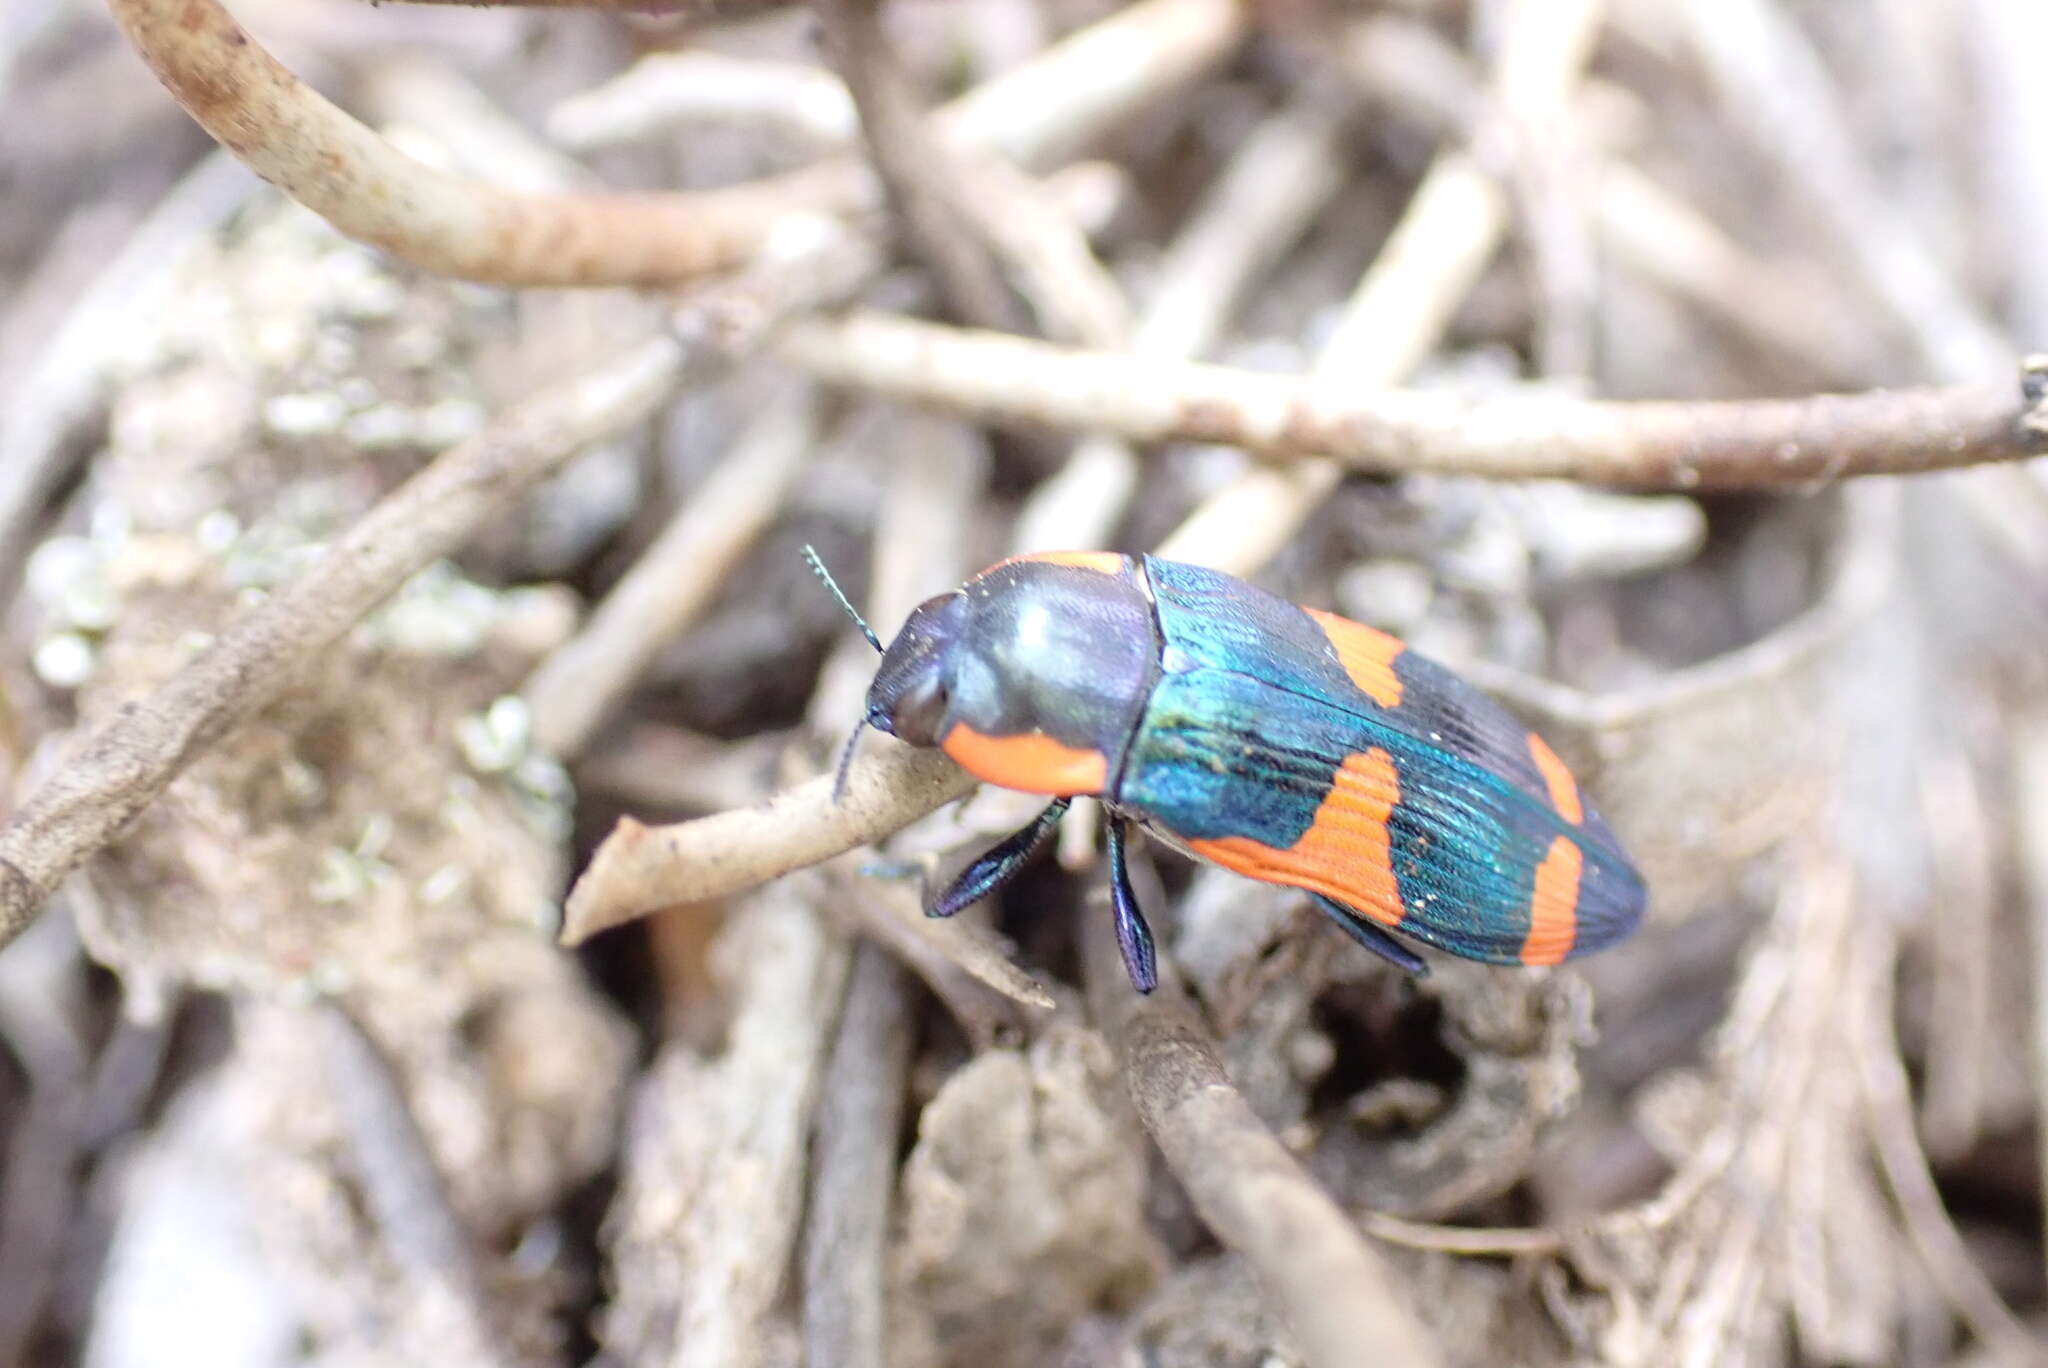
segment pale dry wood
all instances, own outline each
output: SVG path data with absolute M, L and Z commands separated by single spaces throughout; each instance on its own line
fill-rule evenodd
M 837 867 L 852 888 L 857 878 L 861 888 L 855 911 L 861 930 L 883 942 L 922 977 L 980 1047 L 996 1044 L 1025 1020 L 1015 1007 L 1051 1012 L 1058 1004 L 1047 988 L 1019 967 L 1011 956 L 1012 947 L 995 932 L 966 917 L 934 918 L 925 915 L 921 893 L 914 885 L 877 879 L 864 874 L 850 856 Z
M 480 435 L 451 449 L 375 506 L 305 570 L 235 621 L 189 664 L 109 720 L 65 757 L 0 828 L 0 945 L 20 932 L 62 877 L 107 843 L 186 766 L 214 741 L 278 697 L 304 665 L 413 574 L 451 550 L 537 479 L 590 443 L 645 418 L 669 395 L 684 373 L 684 349 L 664 337 L 643 343 L 592 373 L 542 392 L 505 414 Z
M 1933 866 L 1932 895 L 1942 910 L 1938 928 L 1927 937 L 1927 950 L 1933 962 L 1919 1114 L 1921 1138 L 1929 1156 L 1940 1161 L 1959 1161 L 1978 1143 L 1984 1119 L 1986 1062 L 2001 1034 L 1993 1019 L 1994 923 L 1997 905 L 1993 827 L 1973 764 L 1959 746 L 1947 746 L 1925 758 L 1919 796 Z
M 833 801 L 834 776 L 826 774 L 782 792 L 762 804 L 653 829 L 625 817 L 605 840 L 568 895 L 562 939 L 575 945 L 599 932 L 667 906 L 730 895 L 877 840 L 973 789 L 976 782 L 944 755 L 882 740 L 853 762 L 842 801 Z
M 405 154 L 300 81 L 262 47 L 214 0 L 114 0 L 111 9 L 131 41 L 188 113 L 249 167 L 347 234 L 436 273 L 472 280 L 537 285 L 652 283 L 682 279 L 742 262 L 773 222 L 792 207 L 786 187 L 772 185 L 702 194 L 522 196 L 432 168 Z
M 767 889 L 736 908 L 714 947 L 713 964 L 725 993 L 726 1024 L 715 1054 L 675 1041 L 664 1048 L 649 1071 L 631 1123 L 621 1194 L 609 1230 L 610 1283 L 617 1289 L 603 1333 L 610 1351 L 627 1362 L 666 1362 L 678 1368 L 756 1368 L 771 1363 L 772 1328 L 782 1320 L 792 1259 L 798 1246 L 808 1137 L 849 963 L 849 942 L 819 913 L 821 875 Z
M 2040 449 L 2036 406 L 2014 381 L 1765 400 L 1687 401 L 1588 401 L 1537 392 L 1485 399 L 1439 391 L 1386 390 L 1356 393 L 1310 379 L 1081 349 L 918 322 L 901 316 L 859 311 L 836 320 L 802 321 L 772 344 L 775 353 L 823 381 L 988 419 L 1115 433 L 1131 441 L 1197 440 L 1235 444 L 1279 462 L 1325 459 L 1347 468 L 1378 473 L 1453 473 L 1505 479 L 1564 478 L 1633 489 L 1691 490 L 1780 487 L 1875 474 L 1905 474 L 2027 459 Z
M 813 0 L 824 50 L 843 78 L 859 112 L 867 155 L 884 188 L 902 236 L 929 271 L 953 317 L 978 326 L 1019 330 L 1024 318 L 983 235 L 972 230 L 966 198 L 971 187 L 963 157 L 925 117 L 916 90 L 881 30 L 879 0 Z
M 2013 346 L 1965 292 L 1907 215 L 1895 212 L 1891 196 L 1865 161 L 1836 87 L 1818 52 L 1789 14 L 1767 0 L 1729 0 L 1708 10 L 1684 7 L 1672 9 L 1716 94 L 1727 122 L 1772 169 L 1777 187 L 1797 200 L 1835 258 L 1847 266 L 1916 352 L 1927 374 L 1952 383 L 1977 378 L 2013 359 Z
M 843 84 L 828 72 L 808 64 L 737 57 L 708 51 L 688 50 L 649 53 L 610 81 L 565 99 L 550 111 L 546 125 L 551 138 L 579 151 L 602 149 L 709 121 L 741 123 L 754 130 L 774 129 L 824 147 L 845 146 L 858 134 L 858 114 Z
M 1160 986 L 1149 998 L 1131 991 L 1105 914 L 1088 918 L 1082 945 L 1091 1009 L 1117 1051 L 1137 1113 L 1205 1223 L 1222 1243 L 1245 1258 L 1299 1341 L 1310 1368 L 1423 1368 L 1443 1362 L 1442 1353 L 1410 1311 L 1407 1291 L 1346 1215 L 1261 1121 L 1229 1078 L 1214 1040 L 1167 962 L 1160 965 Z
M 477 1243 L 463 1223 L 408 1100 L 394 1064 L 359 1020 L 337 1001 L 313 1004 L 306 1019 L 319 1041 L 348 1146 L 344 1163 L 358 1184 L 391 1259 L 407 1277 L 435 1290 L 452 1305 L 462 1331 L 473 1343 L 451 1351 L 456 1362 L 510 1363 L 492 1347 L 491 1318 L 484 1271 Z
M 438 274 L 506 284 L 569 286 L 670 283 L 743 264 L 781 218 L 800 211 L 853 212 L 874 205 L 873 179 L 853 159 L 838 159 L 778 178 L 712 191 L 659 194 L 519 195 L 429 167 L 406 155 L 296 78 L 248 35 L 216 0 L 115 0 L 114 13 L 131 40 L 188 113 L 243 162 L 346 233 Z M 955 102 L 955 133 L 1027 164 L 1044 165 L 1218 59 L 1240 34 L 1244 19 L 1231 0 L 1146 0 L 1070 37 L 1024 68 Z
M 969 532 L 973 505 L 985 487 L 989 467 L 985 439 L 968 427 L 871 401 L 843 425 L 837 440 L 892 453 L 871 541 L 869 587 L 865 615 L 885 643 L 920 602 L 957 584 L 967 572 Z M 865 697 L 878 661 L 873 650 L 849 623 L 846 635 L 821 672 L 805 715 L 815 733 L 840 738 L 863 713 Z
M 1507 199 L 1477 155 L 1461 148 L 1440 152 L 1385 244 L 1354 290 L 1316 361 L 1311 379 L 1323 393 L 1357 394 L 1401 384 L 1438 344 L 1453 315 L 1497 252 L 1507 226 Z M 1343 467 L 1335 460 L 1312 458 L 1286 471 L 1256 469 L 1202 503 L 1158 548 L 1161 555 L 1212 565 L 1234 573 L 1249 573 L 1269 561 L 1338 484 Z M 1599 3 L 1556 5 L 1517 0 L 1496 12 L 1503 39 L 1494 68 L 1494 91 L 1510 116 L 1521 103 L 1559 104 L 1576 79 L 1593 43 L 1601 13 Z
M 910 981 L 898 963 L 873 942 L 857 945 L 813 1127 L 803 1262 L 803 1320 L 809 1363 L 850 1368 L 886 1368 L 886 1259 L 912 1036 Z
M 1415 193 L 1401 219 L 1350 297 L 1309 378 L 1287 381 L 1311 405 L 1334 396 L 1367 397 L 1402 380 L 1433 349 L 1450 318 L 1498 248 L 1505 221 L 1505 201 L 1498 188 L 1469 155 L 1456 153 L 1440 157 Z M 1282 548 L 1337 484 L 1344 471 L 1337 452 L 1308 443 L 1306 459 L 1287 469 L 1256 468 L 1202 502 L 1156 549 L 1160 555 L 1246 575 L 1261 566 Z
M 1978 1339 L 2016 1366 L 2048 1358 L 2048 1344 L 2032 1335 L 2002 1299 L 1974 1258 L 1945 1206 L 1915 1128 L 1910 1087 L 1893 1028 L 1892 963 L 1894 952 L 1888 929 L 1867 928 L 1849 943 L 1849 955 L 1867 962 L 1863 978 L 1871 988 L 1851 999 L 1863 1044 L 1851 1052 L 1867 1114 L 1870 1141 L 1897 1204 L 1906 1231 L 1938 1291 Z
M 1843 324 L 1845 306 L 1827 280 L 1799 263 L 1767 260 L 1744 249 L 1699 210 L 1620 156 L 1609 154 L 1585 171 L 1601 242 L 1621 265 L 1676 295 L 1761 346 L 1842 384 L 1868 382 L 1872 364 L 1866 337 Z M 1482 83 L 1448 41 L 1428 26 L 1383 14 L 1347 29 L 1339 54 L 1344 72 L 1398 116 L 1418 121 L 1440 135 L 1479 136 L 1484 114 Z M 1585 103 L 1621 98 L 1621 92 L 1589 80 L 1579 120 L 1598 143 L 1601 130 Z
M 1240 294 L 1296 240 L 1343 179 L 1340 135 L 1348 112 L 1345 102 L 1313 87 L 1258 125 L 1204 195 L 1161 257 L 1149 299 L 1132 329 L 1131 348 L 1141 355 L 1191 358 L 1209 349 Z M 1139 458 L 1128 444 L 1112 437 L 1090 436 L 1076 446 L 1058 472 L 1041 484 L 1022 507 L 1011 542 L 1013 553 L 1106 545 L 1138 485 Z

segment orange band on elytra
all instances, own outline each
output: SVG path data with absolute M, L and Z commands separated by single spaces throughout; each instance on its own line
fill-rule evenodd
M 1373 748 L 1347 757 L 1318 808 L 1311 826 L 1290 848 L 1276 849 L 1249 838 L 1237 836 L 1189 841 L 1192 851 L 1222 866 L 1252 878 L 1318 892 L 1352 906 L 1385 925 L 1398 927 L 1405 913 L 1393 868 L 1388 822 L 1399 799 L 1399 779 L 1391 756 L 1383 749 Z
M 1576 941 L 1576 912 L 1584 856 L 1575 841 L 1561 834 L 1553 840 L 1545 857 L 1536 869 L 1530 905 L 1530 927 L 1519 957 L 1524 965 L 1555 965 L 1568 957 Z
M 1401 702 L 1403 686 L 1394 669 L 1395 661 L 1407 647 L 1399 639 L 1378 630 L 1322 610 L 1309 608 L 1304 610 L 1318 623 L 1333 646 L 1340 662 L 1355 685 L 1382 707 L 1393 708 Z
M 1528 737 L 1528 747 L 1534 763 L 1545 781 L 1552 803 L 1560 815 L 1569 823 L 1580 826 L 1584 820 L 1584 808 L 1576 781 L 1562 761 L 1541 737 L 1532 732 Z

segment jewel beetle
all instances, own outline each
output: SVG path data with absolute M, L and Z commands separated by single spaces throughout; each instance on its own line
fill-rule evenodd
M 1126 874 L 1125 843 L 1133 822 L 1173 847 L 1257 880 L 1301 888 L 1350 936 L 1411 974 L 1427 970 L 1405 937 L 1473 961 L 1544 966 L 1614 945 L 1638 925 L 1647 899 L 1641 876 L 1552 749 L 1485 694 L 1389 635 L 1330 613 L 1298 606 L 1233 577 L 1192 564 L 1103 552 L 1047 552 L 1008 559 L 918 606 L 886 649 L 812 554 L 810 563 L 883 657 L 840 763 L 840 781 L 864 727 L 944 752 L 979 780 L 1053 799 L 1033 822 L 981 855 L 928 909 L 946 917 L 1003 886 L 1052 832 L 1076 795 L 1104 802 L 1112 902 L 1120 948 L 1133 985 L 1145 993 L 1156 987 L 1155 946 Z

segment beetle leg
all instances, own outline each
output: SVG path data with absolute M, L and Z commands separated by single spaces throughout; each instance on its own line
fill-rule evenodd
M 934 917 L 949 917 L 994 892 L 1017 875 L 1037 848 L 1054 830 L 1070 805 L 1071 799 L 1062 797 L 1055 800 L 1030 823 L 978 857 L 928 908 L 927 915 Z
M 1157 987 L 1156 956 L 1153 937 L 1139 907 L 1129 879 L 1125 855 L 1127 821 L 1112 815 L 1108 820 L 1107 843 L 1111 891 L 1119 946 L 1131 983 L 1141 993 L 1150 994 Z
M 1427 963 L 1412 950 L 1398 941 L 1386 930 L 1343 903 L 1319 894 L 1314 896 L 1317 902 L 1336 924 L 1361 945 L 1408 973 L 1420 977 L 1426 977 L 1430 971 Z

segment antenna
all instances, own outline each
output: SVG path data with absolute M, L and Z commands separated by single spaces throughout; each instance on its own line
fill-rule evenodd
M 886 654 L 885 648 L 875 633 L 838 585 L 811 545 L 807 544 L 801 550 L 811 568 L 878 653 Z M 842 762 L 841 771 L 843 783 L 844 767 Z
M 834 806 L 838 805 L 843 798 L 852 759 L 862 732 L 870 723 L 865 715 L 855 726 L 845 742 L 837 765 L 832 795 Z

